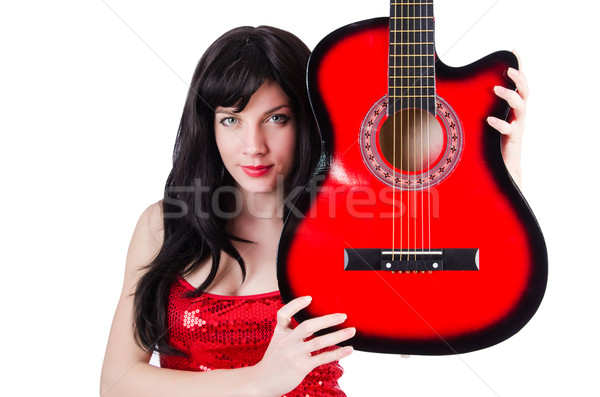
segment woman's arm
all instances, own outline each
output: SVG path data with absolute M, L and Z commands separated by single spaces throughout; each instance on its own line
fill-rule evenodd
M 326 316 L 306 321 L 292 331 L 285 321 L 303 307 L 306 302 L 300 298 L 285 305 L 278 314 L 277 328 L 263 360 L 255 366 L 243 368 L 202 372 L 181 371 L 154 367 L 149 364 L 150 355 L 138 346 L 133 335 L 133 293 L 143 267 L 155 257 L 162 245 L 162 211 L 160 202 L 152 205 L 142 214 L 135 229 L 127 256 L 124 284 L 111 329 L 101 375 L 100 396 L 134 396 L 239 396 L 243 397 L 262 396 L 279 396 L 295 388 L 310 371 L 318 365 L 340 359 L 351 353 L 350 349 L 338 349 L 311 357 L 308 353 L 343 341 L 354 335 L 351 331 L 333 333 L 305 342 L 304 338 L 317 331 L 341 323 L 339 316 Z
M 507 75 L 515 82 L 517 90 L 513 91 L 500 86 L 494 87 L 494 90 L 497 96 L 507 101 L 513 112 L 513 119 L 509 122 L 493 117 L 488 117 L 488 123 L 502 134 L 501 147 L 503 158 L 506 166 L 517 186 L 521 187 L 521 149 L 523 133 L 525 125 L 526 108 L 526 104 L 529 93 L 529 89 L 525 75 L 522 71 L 510 68 Z

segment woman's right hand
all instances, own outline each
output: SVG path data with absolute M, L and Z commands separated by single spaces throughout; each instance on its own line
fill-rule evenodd
M 324 351 L 317 354 L 310 354 L 322 349 L 336 345 L 353 337 L 356 332 L 355 328 L 346 328 L 307 340 L 316 332 L 343 323 L 346 319 L 346 314 L 332 314 L 306 320 L 293 329 L 291 327 L 291 317 L 308 306 L 312 299 L 305 296 L 293 300 L 281 308 L 277 314 L 277 322 L 272 339 L 261 361 L 254 366 L 257 384 L 266 387 L 265 396 L 280 396 L 296 388 L 311 371 L 318 366 L 332 362 L 348 356 L 354 351 L 351 346 Z

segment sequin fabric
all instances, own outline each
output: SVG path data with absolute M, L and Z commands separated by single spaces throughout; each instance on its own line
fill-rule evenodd
M 184 295 L 195 288 L 181 277 L 172 286 L 168 304 L 169 344 L 186 353 L 188 357 L 174 356 L 161 356 L 160 361 L 161 367 L 183 370 L 200 371 L 209 371 L 213 369 L 230 369 L 254 365 L 261 360 L 268 346 L 276 324 L 276 313 L 284 304 L 279 292 L 250 296 L 233 297 L 221 296 L 206 293 L 198 298 L 189 298 Z M 344 372 L 337 361 L 315 368 L 296 389 L 284 397 L 304 397 L 347 396 L 338 386 L 338 379 Z M 293 319 L 292 327 L 298 325 Z

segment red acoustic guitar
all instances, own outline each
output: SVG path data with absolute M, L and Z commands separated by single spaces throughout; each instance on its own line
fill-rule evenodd
M 348 343 L 363 351 L 432 355 L 462 353 L 495 345 L 516 333 L 532 318 L 544 295 L 547 277 L 547 253 L 542 233 L 531 210 L 505 168 L 500 149 L 500 135 L 486 124 L 487 116 L 508 117 L 509 107 L 492 93 L 495 85 L 515 88 L 505 72 L 518 64 L 512 52 L 496 52 L 468 66 L 455 68 L 445 65 L 435 56 L 433 8 L 432 1 L 391 1 L 391 17 L 353 23 L 330 34 L 315 47 L 308 68 L 308 89 L 322 137 L 322 160 L 317 174 L 288 212 L 279 248 L 278 279 L 284 301 L 310 294 L 314 302 L 298 316 L 299 320 L 340 311 L 349 315 L 344 327 L 355 326 L 358 334 Z

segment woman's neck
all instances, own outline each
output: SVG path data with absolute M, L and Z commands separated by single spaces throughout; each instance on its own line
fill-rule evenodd
M 244 191 L 240 189 L 242 196 L 242 202 L 241 211 L 238 217 L 253 218 L 256 220 L 275 220 L 273 219 L 281 220 L 283 214 L 284 198 L 283 193 L 278 190 L 266 193 L 257 193 Z

